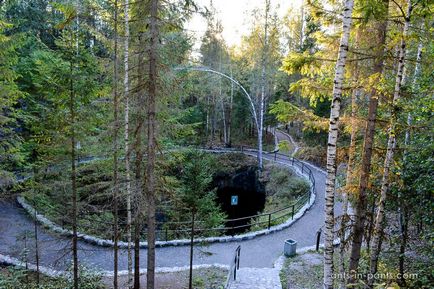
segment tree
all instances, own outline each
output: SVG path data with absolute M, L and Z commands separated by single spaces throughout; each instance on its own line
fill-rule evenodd
M 127 251 L 128 257 L 128 288 L 132 288 L 132 255 L 131 251 L 132 231 L 131 201 L 132 197 L 131 186 L 130 158 L 129 135 L 130 126 L 129 122 L 130 106 L 129 101 L 130 103 L 129 68 L 129 43 L 130 39 L 129 24 L 129 0 L 125 0 L 124 5 L 125 36 L 124 45 L 124 115 L 124 140 L 125 162 L 125 177 L 126 187 L 127 219 L 127 241 L 128 245 Z
M 15 105 L 18 99 L 23 96 L 16 82 L 18 75 L 14 68 L 18 61 L 18 57 L 16 50 L 19 42 L 17 38 L 13 36 L 7 36 L 4 31 L 12 25 L 3 21 L 3 13 L 0 13 L 0 20 L 0 104 L 0 166 L 0 192 L 3 192 L 12 183 L 14 178 L 11 172 L 14 165 L 21 162 L 20 155 L 17 151 L 20 145 L 21 141 L 14 132 L 16 125 L 17 118 Z
M 372 87 L 369 98 L 367 121 L 364 133 L 364 137 L 358 193 L 355 207 L 354 218 L 354 224 L 352 232 L 352 241 L 349 268 L 351 273 L 357 272 L 363 236 L 366 217 L 367 197 L 368 184 L 370 175 L 372 153 L 378 103 L 381 92 L 374 84 Z M 372 83 L 378 82 L 383 72 L 387 25 L 387 19 L 389 4 L 389 0 L 383 0 L 378 3 L 377 16 L 379 18 L 375 26 L 377 32 L 376 37 L 376 54 L 373 68 Z M 354 284 L 355 280 L 355 275 L 351 275 L 349 282 Z
M 119 142 L 119 109 L 118 86 L 118 16 L 118 1 L 116 0 L 114 2 L 114 39 L 113 82 L 113 112 L 114 116 L 113 133 L 113 213 L 114 217 L 113 232 L 114 245 L 113 243 L 114 263 L 114 272 L 113 285 L 114 289 L 118 289 L 118 241 L 119 237 L 118 220 L 118 202 L 120 187 L 118 170 L 119 166 L 118 160 Z
M 223 214 L 217 208 L 219 207 L 215 203 L 216 195 L 216 191 L 209 189 L 212 183 L 214 171 L 214 168 L 211 157 L 206 153 L 194 150 L 187 150 L 183 159 L 183 163 L 181 183 L 179 197 L 179 205 L 183 208 L 184 214 L 180 215 L 186 215 L 191 214 L 191 231 L 190 254 L 190 265 L 189 288 L 192 288 L 193 248 L 194 234 L 195 226 L 194 222 L 197 218 L 201 220 L 223 220 Z
M 338 128 L 342 96 L 342 90 L 344 78 L 345 67 L 348 50 L 352 18 L 352 13 L 354 2 L 353 0 L 346 0 L 344 6 L 342 25 L 343 28 L 336 65 L 333 92 L 333 96 L 330 114 L 330 120 L 328 141 L 327 148 L 327 165 L 325 215 L 325 241 L 324 245 L 325 249 L 324 254 L 324 288 L 330 289 L 333 288 L 333 253 L 334 249 L 333 245 L 334 237 L 334 200 L 335 190 L 336 168 L 336 152 L 338 133 Z
M 410 19 L 413 7 L 411 0 L 407 0 L 407 13 L 403 16 L 405 20 L 401 40 L 399 51 L 399 56 L 397 68 L 394 92 L 392 103 L 392 112 L 388 137 L 386 155 L 384 160 L 383 173 L 381 183 L 380 198 L 377 207 L 377 213 L 375 221 L 374 233 L 374 237 L 372 241 L 372 246 L 370 272 L 374 275 L 377 271 L 377 267 L 378 259 L 381 248 L 381 240 L 383 233 L 385 204 L 390 184 L 389 183 L 389 175 L 396 145 L 396 135 L 398 111 L 398 102 L 401 96 L 401 91 L 405 61 L 406 51 L 406 39 L 408 34 L 410 23 Z M 373 287 L 373 278 L 368 280 L 368 286 Z
M 156 106 L 158 73 L 157 64 L 157 55 L 159 32 L 158 15 L 159 13 L 158 0 L 150 0 L 150 7 L 149 32 L 150 34 L 149 43 L 148 57 L 149 65 L 147 107 L 147 154 L 146 177 L 146 188 L 147 212 L 147 239 L 148 243 L 147 274 L 147 289 L 153 289 L 155 285 L 155 205 L 156 192 L 155 181 L 156 145 L 156 128 L 157 124 L 156 117 Z

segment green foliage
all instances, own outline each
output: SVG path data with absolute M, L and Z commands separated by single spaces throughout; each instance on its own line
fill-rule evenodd
M 177 190 L 175 197 L 176 202 L 175 207 L 170 213 L 171 219 L 183 221 L 187 221 L 191 218 L 191 214 L 195 213 L 197 219 L 203 222 L 200 226 L 209 228 L 221 226 L 225 216 L 216 202 L 216 190 L 212 188 L 212 184 L 213 176 L 216 172 L 216 168 L 213 164 L 213 157 L 207 153 L 195 150 L 187 150 L 179 156 L 182 160 L 182 167 L 179 168 L 179 182 L 180 186 Z
M 293 171 L 285 167 L 270 164 L 266 166 L 264 176 L 262 177 L 266 183 L 267 203 L 264 211 L 269 212 L 284 207 L 286 207 L 302 196 L 306 195 L 309 191 L 310 187 L 309 183 L 305 180 L 296 175 Z
M 20 289 L 24 288 L 35 289 L 72 289 L 73 287 L 72 276 L 51 278 L 40 274 L 40 282 L 37 286 L 36 277 L 36 273 L 31 271 L 27 271 L 23 269 L 14 267 L 9 267 L 0 270 L 0 288 L 5 289 Z M 79 268 L 79 289 L 101 289 L 105 288 L 101 281 L 102 276 L 97 272 L 85 267 L 81 266 Z M 68 270 L 67 274 L 72 273 L 72 269 L 70 273 Z
M 16 80 L 19 76 L 15 68 L 18 61 L 18 55 L 17 50 L 21 42 L 19 36 L 10 36 L 5 33 L 7 29 L 13 26 L 0 18 L 0 192 L 12 182 L 13 177 L 10 172 L 14 166 L 22 165 L 23 159 L 19 149 L 22 139 L 16 135 L 17 125 L 17 115 L 16 104 L 19 98 L 24 95 L 16 83 Z
M 298 107 L 292 103 L 287 101 L 279 100 L 274 103 L 270 105 L 270 113 L 276 117 L 278 121 L 285 124 L 296 121 L 304 121 L 304 129 L 308 130 L 312 130 L 317 132 L 321 131 L 325 131 L 328 127 L 328 123 L 327 119 L 319 115 L 318 111 L 320 111 L 316 105 L 314 106 L 315 110 L 305 109 Z

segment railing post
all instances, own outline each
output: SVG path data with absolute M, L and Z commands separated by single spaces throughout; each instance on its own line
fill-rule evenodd
M 238 254 L 235 255 L 235 259 L 234 274 L 234 280 L 236 280 L 237 265 L 238 263 Z
M 240 252 L 241 248 L 240 246 L 237 252 L 238 257 L 237 260 L 237 270 L 239 270 L 240 258 Z
M 168 239 L 168 230 L 166 226 L 165 231 L 165 240 L 167 243 Z
M 295 208 L 295 204 L 293 204 L 292 207 L 292 221 L 294 218 Z
M 268 230 L 270 230 L 271 224 L 271 213 L 269 213 L 268 216 Z
M 294 164 L 294 157 L 292 157 L 292 167 Z
M 316 247 L 316 251 L 319 251 L 319 247 L 321 234 L 321 229 L 319 229 L 317 233 Z

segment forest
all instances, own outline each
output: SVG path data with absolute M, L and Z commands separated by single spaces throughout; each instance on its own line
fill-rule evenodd
M 429 0 L 19 0 L 0 0 L 0 289 L 199 288 L 287 289 L 292 288 L 434 288 L 433 116 L 434 106 L 434 3 Z

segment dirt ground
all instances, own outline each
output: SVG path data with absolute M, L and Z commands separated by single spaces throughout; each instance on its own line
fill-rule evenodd
M 193 288 L 198 289 L 223 289 L 227 274 L 226 270 L 220 268 L 213 267 L 211 268 L 193 270 Z M 189 271 L 179 271 L 181 272 L 167 273 L 156 273 L 156 288 L 161 289 L 184 289 L 188 288 L 189 276 Z M 120 288 L 127 288 L 127 276 L 121 276 L 119 279 Z M 104 278 L 103 281 L 107 288 L 112 288 L 112 278 Z M 141 288 L 146 288 L 146 275 L 141 275 Z

